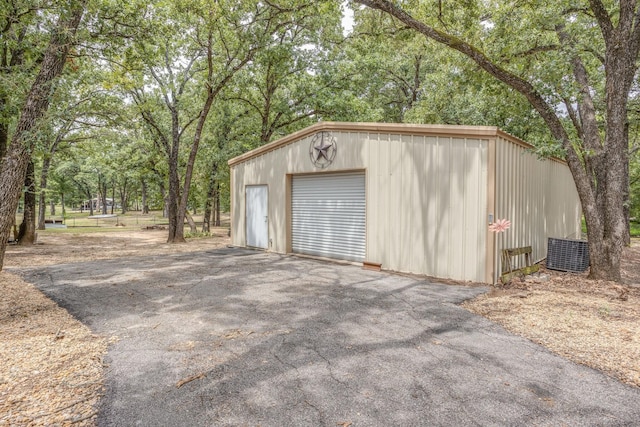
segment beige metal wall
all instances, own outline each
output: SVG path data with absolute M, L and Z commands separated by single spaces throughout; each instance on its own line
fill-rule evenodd
M 309 140 L 318 130 L 329 130 L 337 139 L 338 149 L 335 161 L 321 173 L 364 169 L 366 176 L 367 217 L 366 224 L 366 261 L 381 264 L 383 269 L 422 274 L 445 278 L 483 282 L 491 279 L 487 267 L 487 220 L 488 156 L 490 136 L 496 134 L 496 128 L 467 127 L 336 124 L 324 123 L 232 160 L 232 242 L 236 245 L 245 246 L 244 201 L 245 185 L 264 184 L 269 185 L 269 226 L 270 250 L 285 254 L 289 249 L 288 241 L 289 225 L 288 174 L 319 173 L 309 159 Z
M 367 260 L 382 264 L 383 268 L 397 271 L 419 273 L 442 278 L 484 282 L 486 227 L 487 140 L 463 137 L 380 134 L 370 134 L 368 138 L 367 199 Z
M 566 164 L 553 159 L 541 160 L 518 140 L 501 132 L 496 142 L 495 197 L 495 219 L 509 219 L 512 224 L 510 229 L 496 236 L 495 255 L 496 274 L 500 272 L 500 254 L 502 249 L 528 246 L 532 246 L 534 260 L 538 261 L 546 257 L 548 237 L 579 239 L 581 235 L 580 227 L 581 215 L 580 203 L 572 176 Z

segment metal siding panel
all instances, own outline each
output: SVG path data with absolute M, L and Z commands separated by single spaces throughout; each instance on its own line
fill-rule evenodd
M 377 161 L 377 156 L 378 151 L 373 141 L 371 141 L 365 145 L 367 152 L 366 157 L 364 162 L 367 167 L 367 172 L 365 176 L 366 182 L 365 184 L 367 189 L 378 188 L 378 178 L 373 165 L 375 165 Z M 373 224 L 377 223 L 377 209 L 367 209 L 367 226 L 365 243 L 367 246 L 367 261 L 372 262 L 377 254 L 375 252 L 375 241 L 377 237 Z M 366 195 L 366 200 L 367 206 L 378 206 L 378 191 L 369 191 Z
M 417 250 L 416 246 L 415 235 L 411 230 L 415 230 L 413 223 L 413 212 L 411 208 L 413 196 L 412 177 L 414 173 L 413 160 L 413 143 L 411 135 L 402 135 L 400 138 L 402 148 L 401 153 L 400 171 L 401 185 L 398 189 L 401 199 L 398 211 L 398 215 L 399 223 L 396 225 L 398 230 L 399 256 L 404 270 L 410 272 L 414 272 L 412 257 Z
M 389 202 L 385 208 L 387 223 L 385 234 L 387 239 L 389 251 L 388 257 L 389 261 L 388 268 L 397 271 L 401 271 L 401 246 L 398 237 L 398 233 L 392 230 L 397 230 L 398 220 L 398 213 L 402 212 L 403 208 L 401 204 L 401 188 L 402 184 L 401 173 L 401 155 L 402 145 L 399 140 L 397 135 L 389 135 L 388 169 L 389 177 Z
M 232 203 L 231 208 L 231 240 L 232 244 L 240 246 L 244 238 L 244 221 L 239 217 L 244 211 L 243 202 L 239 199 L 243 199 L 242 194 L 239 188 L 239 185 L 243 185 L 244 182 L 242 178 L 244 168 L 244 164 L 237 164 L 231 170 L 231 186 L 230 190 L 233 195 L 231 199 Z
M 489 175 L 492 174 L 491 183 L 494 182 L 493 175 L 493 171 L 490 171 L 491 164 L 495 170 L 494 159 L 490 160 L 494 153 L 490 153 L 494 142 L 487 140 L 481 140 L 481 144 L 479 157 L 480 177 L 478 181 L 479 195 L 479 199 L 478 212 L 482 212 L 477 218 L 477 225 L 478 229 L 477 234 L 479 237 L 477 243 L 477 276 L 476 281 L 481 282 L 491 281 L 491 275 L 492 269 L 488 263 L 491 259 L 488 248 L 492 247 L 487 240 L 490 238 L 487 224 L 487 209 L 491 191 L 493 199 L 494 186 L 489 187 L 490 182 Z M 491 210 L 493 213 L 493 204 Z
M 427 145 L 426 150 L 426 156 L 427 170 L 425 176 L 426 181 L 424 199 L 427 205 L 426 208 L 425 232 L 426 234 L 425 257 L 427 261 L 427 269 L 424 271 L 434 276 L 436 275 L 437 258 L 438 252 L 436 249 L 437 241 L 437 235 L 440 231 L 437 226 L 438 222 L 439 201 L 438 198 L 439 185 L 438 180 L 439 175 L 438 164 L 438 139 L 434 137 L 427 137 L 425 141 Z
M 497 178 L 497 207 L 496 218 L 506 217 L 512 221 L 511 229 L 499 236 L 497 250 L 531 245 L 535 261 L 545 258 L 547 248 L 546 241 L 548 237 L 567 237 L 580 221 L 575 212 L 579 210 L 579 199 L 568 167 L 561 163 L 549 160 L 539 160 L 535 154 L 503 138 L 497 140 Z M 502 169 L 507 173 L 499 173 Z
M 463 267 L 464 259 L 462 255 L 465 243 L 464 232 L 464 201 L 466 193 L 465 184 L 465 176 L 467 172 L 464 167 L 465 157 L 465 141 L 462 139 L 454 138 L 451 142 L 451 149 L 450 162 L 451 166 L 450 175 L 451 179 L 450 192 L 449 227 L 448 258 L 448 277 L 464 278 Z
M 265 158 L 264 161 L 270 162 L 274 165 L 278 165 L 276 170 L 273 166 L 269 167 L 270 173 L 265 175 L 264 170 L 260 175 L 260 180 L 269 184 L 271 189 L 277 189 L 277 191 L 270 191 L 269 216 L 269 232 L 270 240 L 269 249 L 281 253 L 286 251 L 286 177 L 287 151 L 286 147 L 281 147 L 273 152 L 271 159 Z M 277 169 L 280 173 L 274 173 Z
M 410 199 L 410 207 L 413 217 L 413 221 L 411 233 L 409 236 L 409 245 L 413 242 L 412 257 L 412 272 L 417 273 L 426 271 L 426 260 L 430 248 L 427 244 L 426 237 L 429 226 L 426 222 L 425 214 L 427 206 L 424 189 L 427 181 L 426 174 L 426 167 L 425 156 L 426 144 L 424 136 L 414 136 L 413 155 L 411 162 L 413 166 L 412 183 L 412 196 Z
M 511 181 L 507 178 L 511 173 L 512 162 L 509 156 L 509 147 L 503 139 L 498 138 L 496 142 L 497 159 L 496 166 L 498 170 L 496 190 L 496 210 L 494 220 L 500 219 L 509 218 L 510 214 L 507 203 L 508 198 L 507 193 L 509 192 L 508 185 Z M 496 271 L 499 276 L 500 272 L 500 258 L 501 250 L 508 247 L 505 241 L 505 233 L 498 233 L 496 237 Z
M 347 173 L 345 174 L 335 174 L 300 176 L 294 176 L 292 183 L 292 250 L 299 253 L 356 261 L 363 261 L 366 255 L 365 234 L 365 215 L 366 211 L 365 188 L 365 173 Z
M 465 241 L 462 249 L 464 263 L 463 277 L 469 280 L 483 281 L 484 261 L 485 257 L 483 255 L 486 237 L 482 232 L 482 227 L 486 203 L 485 197 L 486 177 L 483 167 L 483 147 L 487 144 L 478 140 L 473 139 L 465 141 L 465 162 L 464 166 L 465 174 L 465 204 L 463 209 L 464 221 L 464 231 Z
M 451 138 L 446 138 L 438 137 L 437 170 L 437 175 L 438 187 L 436 196 L 438 199 L 438 211 L 436 223 L 436 239 L 433 249 L 436 255 L 435 272 L 437 277 L 449 277 L 448 273 L 450 237 L 449 233 L 451 224 L 449 216 L 450 212 L 451 164 Z
M 376 248 L 379 261 L 386 268 L 390 268 L 389 233 L 388 231 L 389 227 L 388 205 L 390 204 L 390 198 L 391 188 L 389 176 L 389 153 L 390 147 L 388 135 L 374 134 L 370 134 L 370 138 L 374 138 L 378 140 L 379 154 L 379 162 L 378 166 L 379 186 L 377 189 L 370 189 L 370 191 L 379 191 L 380 195 L 379 204 L 373 209 L 377 209 L 378 221 L 375 232 L 381 245 Z
M 376 208 L 379 206 L 380 192 L 376 190 L 379 188 L 379 174 L 378 170 L 379 154 L 379 141 L 370 139 L 366 145 L 368 152 L 365 162 L 367 166 L 366 180 L 366 189 L 368 190 L 366 196 L 366 202 L 368 207 L 367 214 L 366 247 L 367 245 L 367 261 L 372 262 L 380 262 L 377 248 L 381 243 L 377 232 L 379 209 Z

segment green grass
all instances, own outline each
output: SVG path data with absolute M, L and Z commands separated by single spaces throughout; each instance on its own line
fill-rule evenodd
M 113 213 L 118 217 L 109 218 L 89 219 L 89 212 L 67 211 L 64 217 L 64 223 L 67 228 L 48 228 L 45 230 L 38 230 L 39 233 L 45 232 L 58 234 L 62 233 L 79 234 L 77 233 L 109 232 L 133 230 L 140 230 L 150 226 L 168 226 L 168 219 L 162 217 L 162 211 L 154 211 L 148 214 L 144 215 L 139 212 L 129 212 L 123 215 L 117 212 Z M 204 237 L 203 233 L 198 232 L 193 235 L 189 234 L 189 227 L 185 223 L 185 237 Z M 202 215 L 194 215 L 193 217 L 199 231 L 202 227 Z M 47 214 L 45 219 L 63 219 L 62 215 L 51 215 Z M 228 227 L 228 214 L 223 214 L 223 227 Z M 22 212 L 16 216 L 16 224 L 22 223 Z M 93 215 L 100 215 L 100 212 L 95 211 Z M 62 210 L 57 210 L 58 214 Z
M 82 227 L 54 228 L 49 228 L 45 230 L 38 230 L 37 233 L 45 232 L 49 234 L 80 234 L 84 233 L 105 232 L 114 232 L 127 230 L 127 227 L 94 227 L 84 226 Z M 128 228 L 131 229 L 131 227 Z
M 640 237 L 640 222 L 632 221 L 630 223 L 630 233 L 631 237 Z M 587 231 L 586 223 L 583 217 L 581 227 L 583 233 L 584 233 L 588 232 Z
M 67 211 L 64 216 L 64 223 L 68 228 L 48 228 L 46 232 L 61 233 L 70 232 L 81 233 L 90 232 L 123 231 L 129 229 L 140 229 L 154 225 L 168 225 L 168 219 L 162 217 L 162 212 L 159 211 L 144 215 L 139 212 L 129 212 L 123 215 L 116 212 L 117 217 L 108 218 L 90 219 L 87 211 L 83 212 Z M 63 219 L 63 215 L 51 215 L 47 214 L 45 218 L 58 220 Z M 22 215 L 20 212 L 16 217 L 16 224 L 22 223 Z M 195 217 L 196 222 L 203 220 L 201 218 Z M 93 215 L 100 215 L 100 212 L 95 211 Z M 125 226 L 117 226 L 117 224 L 123 225 Z
M 92 219 L 88 218 L 89 214 L 79 215 L 71 215 L 66 217 L 65 222 L 68 228 L 79 227 L 98 227 L 119 228 L 121 227 L 116 227 L 116 224 L 123 224 L 127 227 L 143 227 L 151 225 L 164 225 L 168 224 L 168 220 L 162 217 L 161 213 L 155 214 L 144 215 L 134 212 L 123 215 L 117 213 L 117 217 Z

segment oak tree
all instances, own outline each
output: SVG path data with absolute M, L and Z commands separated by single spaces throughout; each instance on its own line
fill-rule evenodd
M 491 76 L 523 95 L 542 118 L 564 152 L 578 191 L 587 225 L 591 262 L 590 278 L 621 280 L 620 260 L 628 227 L 625 216 L 625 204 L 628 200 L 629 170 L 628 100 L 637 70 L 640 47 L 640 2 L 633 0 L 604 2 L 600 0 L 547 2 L 532 0 L 518 3 L 473 1 L 455 6 L 442 0 L 399 2 L 383 0 L 356 0 L 356 2 L 391 15 L 404 25 L 441 44 L 462 54 Z

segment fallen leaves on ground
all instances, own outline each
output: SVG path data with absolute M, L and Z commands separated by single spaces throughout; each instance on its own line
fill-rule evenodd
M 537 281 L 533 278 L 515 281 L 505 288 L 497 288 L 473 300 L 464 303 L 464 307 L 501 325 L 511 332 L 529 339 L 572 361 L 600 370 L 628 384 L 640 387 L 640 279 L 640 270 L 632 272 L 627 268 L 625 278 L 626 284 L 604 281 L 587 280 L 586 274 L 561 273 L 543 269 L 543 273 L 549 276 L 548 281 Z M 637 251 L 638 259 L 630 255 L 629 247 L 625 257 L 626 262 L 640 259 L 640 255 Z
M 50 425 L 93 425 L 96 414 L 96 407 L 103 385 L 103 368 L 102 357 L 106 351 L 107 343 L 105 339 L 92 334 L 90 330 L 32 286 L 15 275 L 0 271 L 0 361 L 0 425 L 27 425 L 31 426 Z
M 5 271 L 0 273 L 0 385 L 0 426 L 45 426 L 58 425 L 95 426 L 98 402 L 103 390 L 103 368 L 102 358 L 107 348 L 107 339 L 96 335 L 34 287 L 16 276 Z M 156 230 L 144 231 L 130 229 L 125 231 L 92 233 L 58 233 L 40 232 L 38 244 L 31 246 L 9 246 L 5 256 L 5 267 L 30 267 L 134 256 L 149 256 L 205 250 L 227 246 L 229 242 L 226 229 L 214 228 L 213 237 L 190 240 L 187 244 L 166 244 L 166 232 Z

